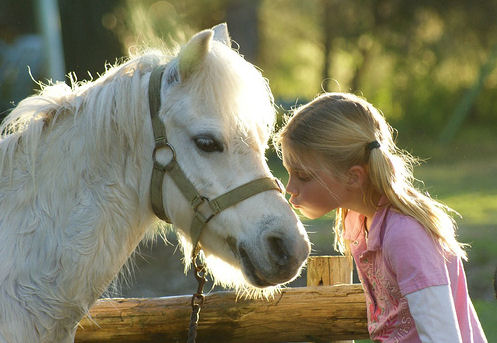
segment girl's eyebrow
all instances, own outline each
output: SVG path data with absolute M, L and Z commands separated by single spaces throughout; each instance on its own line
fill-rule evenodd
M 296 174 L 306 174 L 307 176 L 308 172 L 305 169 L 301 168 L 289 167 L 290 168 L 286 168 L 289 173 Z
M 307 172 L 304 168 L 293 165 L 288 165 L 283 159 L 282 163 L 283 167 L 289 172 L 294 172 L 292 173 L 301 172 Z

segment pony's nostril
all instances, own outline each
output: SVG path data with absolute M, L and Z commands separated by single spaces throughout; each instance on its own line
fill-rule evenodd
M 284 242 L 281 238 L 272 236 L 267 238 L 268 243 L 271 253 L 274 258 L 274 262 L 280 266 L 284 266 L 288 264 L 289 255 L 284 243 Z

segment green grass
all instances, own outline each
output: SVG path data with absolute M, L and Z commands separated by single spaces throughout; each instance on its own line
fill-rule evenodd
M 483 155 L 477 146 L 472 146 L 476 153 L 470 157 L 466 153 L 464 158 L 458 159 L 457 155 L 451 160 L 447 160 L 445 156 L 435 156 L 427 163 L 415 169 L 415 176 L 424 181 L 426 187 L 432 195 L 461 214 L 462 218 L 456 218 L 459 228 L 458 232 L 460 241 L 470 244 L 468 251 L 469 260 L 465 265 L 471 297 L 489 300 L 493 298 L 492 280 L 494 271 L 497 266 L 497 183 L 496 179 L 497 163 L 497 154 Z
M 474 299 L 473 303 L 480 319 L 483 329 L 486 335 L 489 342 L 497 342 L 497 315 L 496 317 L 497 309 L 497 301 L 489 301 Z
M 497 264 L 497 136 L 490 130 L 469 129 L 458 135 L 457 139 L 445 147 L 432 140 L 411 138 L 406 140 L 406 144 L 400 146 L 426 161 L 414 169 L 415 178 L 423 181 L 420 187 L 429 192 L 432 196 L 460 213 L 462 217 L 457 217 L 459 241 L 470 244 L 468 251 L 469 259 L 465 266 L 470 294 L 489 342 L 497 342 L 497 306 L 492 285 L 494 272 Z M 313 243 L 314 254 L 333 254 L 331 242 L 333 238 L 331 232 L 332 216 L 312 221 L 303 220 Z M 287 175 L 278 159 L 273 156 L 269 161 L 274 174 L 279 177 L 286 183 Z M 370 342 L 365 340 L 357 342 Z

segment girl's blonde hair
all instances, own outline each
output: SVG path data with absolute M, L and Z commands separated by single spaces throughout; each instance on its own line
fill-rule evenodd
M 358 165 L 364 166 L 368 172 L 369 182 L 363 199 L 370 205 L 376 206 L 377 195 L 385 195 L 393 207 L 402 213 L 416 219 L 426 230 L 434 240 L 438 241 L 444 251 L 465 258 L 464 244 L 459 243 L 455 236 L 456 224 L 451 214 L 456 212 L 415 188 L 412 167 L 417 160 L 407 153 L 397 148 L 393 138 L 393 130 L 379 111 L 367 101 L 352 94 L 344 93 L 326 93 L 319 96 L 311 102 L 297 109 L 293 116 L 289 118 L 286 124 L 276 135 L 274 141 L 276 149 L 280 154 L 284 153 L 285 161 L 290 167 L 302 170 L 314 176 L 316 167 L 326 168 L 331 174 L 339 178 L 344 176 L 351 166 Z M 345 220 L 348 210 L 344 208 L 338 208 L 334 225 L 335 239 L 335 249 L 343 253 L 349 253 L 348 245 L 343 238 Z M 375 141 L 379 142 L 379 147 L 372 148 L 367 145 Z

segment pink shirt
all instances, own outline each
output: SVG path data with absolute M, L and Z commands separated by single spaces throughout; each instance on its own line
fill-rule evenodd
M 461 259 L 452 255 L 446 260 L 441 254 L 439 245 L 427 233 L 420 223 L 411 217 L 399 213 L 386 206 L 376 212 L 366 240 L 364 229 L 364 216 L 350 210 L 345 221 L 345 239 L 349 241 L 351 250 L 366 297 L 368 320 L 368 329 L 372 340 L 383 342 L 421 342 L 416 329 L 414 320 L 410 313 L 405 295 L 431 286 L 450 285 L 458 322 L 463 342 L 487 342 L 479 321 L 468 294 L 465 274 Z

